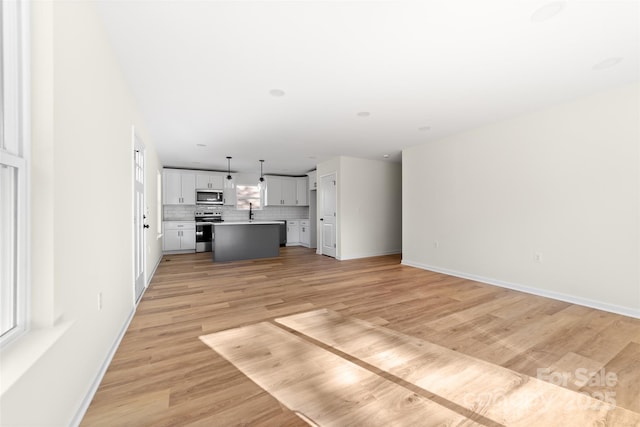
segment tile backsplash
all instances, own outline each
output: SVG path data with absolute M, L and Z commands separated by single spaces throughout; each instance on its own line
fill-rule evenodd
M 196 205 L 163 205 L 163 221 L 188 221 L 194 219 Z
M 309 207 L 305 206 L 268 206 L 260 210 L 254 211 L 254 220 L 273 220 L 304 219 L 309 218 Z M 163 205 L 163 221 L 188 221 L 194 219 L 196 205 Z M 222 211 L 222 219 L 228 221 L 247 220 L 249 213 L 247 210 L 237 210 L 231 206 L 224 206 L 219 209 Z

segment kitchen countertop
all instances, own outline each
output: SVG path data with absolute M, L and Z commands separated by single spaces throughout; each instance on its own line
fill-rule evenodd
M 215 223 L 216 226 L 225 225 L 252 225 L 257 224 L 255 225 L 266 224 L 281 224 L 285 221 L 263 220 L 254 220 L 250 221 L 246 220 L 248 221 L 226 221 L 218 223 Z

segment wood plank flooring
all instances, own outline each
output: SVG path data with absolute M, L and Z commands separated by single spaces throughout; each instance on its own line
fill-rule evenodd
M 208 254 L 173 255 L 164 257 L 82 423 L 86 426 L 128 425 L 132 426 L 263 425 L 299 426 L 308 424 L 197 338 L 204 335 L 318 309 L 328 309 L 403 333 L 532 377 L 543 367 L 563 375 L 587 367 L 591 373 L 601 369 L 618 374 L 618 381 L 613 388 L 581 382 L 579 378 L 568 378 L 566 388 L 591 394 L 613 389 L 618 406 L 634 412 L 640 412 L 640 324 L 639 320 L 400 265 L 400 256 L 388 256 L 340 262 L 300 247 L 283 248 L 280 258 L 212 264 Z M 419 389 L 383 372 L 373 372 L 418 393 Z M 338 353 L 343 358 L 358 364 L 359 359 Z M 314 342 L 318 347 L 335 352 L 331 347 Z
M 261 323 L 210 334 L 202 337 L 202 341 L 228 360 L 237 368 L 305 420 L 316 426 L 343 426 L 366 425 L 370 427 L 409 426 L 421 425 L 425 426 L 480 426 L 461 414 L 444 407 L 370 371 L 346 360 L 305 340 L 287 332 L 268 322 Z
M 513 371 L 408 335 L 358 319 L 345 317 L 333 311 L 321 309 L 277 319 L 277 322 L 388 373 L 502 425 L 527 427 L 532 425 L 551 426 L 559 423 L 564 427 L 577 427 L 611 425 L 640 426 L 640 415 L 616 406 L 540 379 L 530 377 Z

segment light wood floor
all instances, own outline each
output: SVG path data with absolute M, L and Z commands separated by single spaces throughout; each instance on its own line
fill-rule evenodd
M 212 264 L 206 254 L 166 256 L 162 261 L 83 421 L 84 426 L 105 425 L 157 426 L 196 425 L 307 425 L 302 420 L 199 339 L 202 335 L 265 321 L 277 326 L 273 319 L 318 309 L 329 309 L 351 318 L 361 319 L 535 378 L 539 368 L 550 368 L 552 372 L 575 373 L 579 368 L 616 373 L 617 381 L 614 387 L 584 384 L 575 377 L 567 378 L 566 389 L 591 393 L 615 392 L 617 407 L 640 413 L 640 320 L 625 317 L 400 265 L 399 255 L 340 262 L 317 254 L 307 248 L 291 247 L 282 249 L 280 258 L 274 259 Z M 357 364 L 427 399 L 434 399 L 433 395 L 414 385 L 311 338 L 298 334 L 300 338 Z M 480 424 L 497 425 L 489 419 L 476 418 Z M 462 407 L 457 412 L 467 415 Z

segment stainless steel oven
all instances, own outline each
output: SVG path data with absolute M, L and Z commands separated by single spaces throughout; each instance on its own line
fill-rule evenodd
M 212 207 L 202 207 L 197 210 L 195 214 L 196 236 L 196 252 L 210 252 L 213 250 L 214 232 L 213 223 L 222 222 L 222 213 L 216 210 Z

